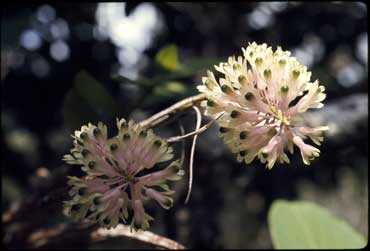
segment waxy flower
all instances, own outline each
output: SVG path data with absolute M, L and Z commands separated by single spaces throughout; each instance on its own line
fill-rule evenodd
M 74 137 L 74 147 L 71 151 L 71 155 L 65 155 L 64 159 L 67 163 L 82 165 L 82 170 L 88 174 L 83 178 L 69 177 L 68 185 L 72 186 L 69 194 L 73 199 L 64 202 L 65 212 L 75 220 L 87 219 L 91 223 L 98 223 L 107 228 L 116 227 L 120 219 L 125 223 L 129 218 L 129 211 L 133 211 L 131 226 L 136 229 L 148 229 L 149 221 L 154 219 L 144 211 L 144 201 L 152 199 L 158 202 L 165 210 L 172 206 L 173 200 L 170 196 L 174 191 L 170 190 L 165 181 L 170 180 L 179 180 L 183 174 L 179 161 L 172 161 L 168 166 L 161 170 L 150 171 L 158 163 L 173 159 L 172 149 L 165 140 L 155 135 L 151 129 L 147 130 L 141 128 L 131 121 L 127 123 L 123 118 L 117 122 L 119 132 L 115 137 L 108 139 L 106 126 L 99 122 L 97 127 L 91 124 L 87 126 L 82 126 L 81 131 L 75 131 Z
M 291 55 L 289 51 L 283 51 L 279 46 L 275 52 L 265 44 L 258 45 L 254 42 L 243 50 L 244 57 L 229 57 L 227 62 L 214 67 L 224 76 L 217 81 L 213 73 L 209 70 L 207 76 L 202 79 L 203 84 L 197 87 L 199 91 L 205 93 L 208 100 L 202 102 L 202 106 L 206 107 L 205 115 L 220 116 L 217 122 L 220 126 L 220 135 L 233 152 L 238 154 L 237 159 L 248 164 L 253 161 L 256 157 L 270 169 L 277 161 L 282 163 L 290 161 L 285 151 L 287 147 L 292 154 L 295 144 L 300 150 L 303 161 L 307 166 L 314 158 L 319 156 L 320 150 L 305 143 L 303 139 L 310 138 L 317 146 L 323 141 L 322 132 L 328 129 L 326 126 L 311 128 L 303 120 L 301 115 L 309 109 L 323 107 L 322 102 L 326 96 L 324 87 L 319 85 L 319 81 L 310 82 L 311 73 Z

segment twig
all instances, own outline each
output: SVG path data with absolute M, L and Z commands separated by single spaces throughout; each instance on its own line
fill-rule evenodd
M 185 143 L 186 142 L 182 141 L 182 147 L 181 154 L 180 165 L 182 166 L 184 161 L 185 155 Z M 178 122 L 181 134 L 182 135 L 186 134 L 185 133 L 184 127 L 183 126 L 180 120 L 177 120 Z
M 167 108 L 140 122 L 139 125 L 140 126 L 144 128 L 154 127 L 164 121 L 168 119 L 172 114 L 176 114 L 178 112 L 186 109 L 193 106 L 198 102 L 206 98 L 205 94 L 202 93 L 182 100 Z
M 100 241 L 105 239 L 109 237 L 123 237 L 123 236 L 134 239 L 157 246 L 158 247 L 162 247 L 168 249 L 173 249 L 177 250 L 181 249 L 185 249 L 185 247 L 179 243 L 175 241 L 153 233 L 149 231 L 144 231 L 140 230 L 136 231 L 130 231 L 130 227 L 122 224 L 119 224 L 116 228 L 108 230 L 104 228 L 100 228 L 90 234 L 90 235 L 94 241 Z
M 220 114 L 220 115 L 213 119 L 203 126 L 198 130 L 196 130 L 187 134 L 179 136 L 175 136 L 167 139 L 167 142 L 175 142 L 183 139 L 196 134 L 197 135 L 203 132 L 209 128 L 217 119 L 221 117 L 222 114 Z
M 189 186 L 187 195 L 185 200 L 185 204 L 187 203 L 190 197 L 191 192 L 192 188 L 193 172 L 193 164 L 196 141 L 198 136 L 197 133 L 193 138 L 193 139 L 190 156 L 189 171 Z M 201 113 L 198 107 L 195 106 L 191 107 L 195 110 L 197 118 L 196 127 L 196 131 L 199 130 L 201 123 Z
M 41 248 L 65 241 L 65 240 L 70 238 L 70 235 L 77 235 L 85 238 L 89 236 L 92 242 L 96 242 L 108 239 L 112 237 L 125 237 L 134 239 L 160 247 L 168 249 L 185 249 L 185 247 L 175 241 L 148 231 L 144 231 L 140 230 L 136 231 L 131 231 L 130 226 L 122 224 L 118 224 L 116 228 L 112 229 L 98 228 L 98 229 L 89 227 L 87 224 L 67 224 L 63 223 L 52 227 L 40 229 L 30 234 L 27 241 L 29 245 L 35 248 Z

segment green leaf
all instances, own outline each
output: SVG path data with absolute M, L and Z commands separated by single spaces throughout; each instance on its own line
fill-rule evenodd
M 268 219 L 270 232 L 274 248 L 279 249 L 348 249 L 361 248 L 366 245 L 365 239 L 359 234 L 349 225 L 344 221 L 335 217 L 326 209 L 311 202 L 299 201 L 292 202 L 283 200 L 277 200 L 273 202 L 268 214 Z
M 188 71 L 195 71 L 202 70 L 206 71 L 207 69 L 213 71 L 214 69 L 214 65 L 218 65 L 220 62 L 224 62 L 226 60 L 223 58 L 210 57 L 202 58 L 197 57 L 193 58 L 190 58 L 183 62 L 183 63 L 186 67 Z
M 76 76 L 75 81 L 75 87 L 79 95 L 86 100 L 89 105 L 99 112 L 107 113 L 113 117 L 118 112 L 118 105 L 114 99 L 110 94 L 104 87 L 104 86 L 95 79 L 88 73 L 84 71 L 80 71 Z
M 75 88 L 72 88 L 67 94 L 63 102 L 62 113 L 64 121 L 65 126 L 67 127 L 69 131 L 79 129 L 83 124 L 87 124 L 89 122 L 95 122 L 99 120 L 99 116 L 87 103 L 78 93 Z
M 137 80 L 131 79 L 125 76 L 117 74 L 113 75 L 112 74 L 112 79 L 119 82 L 128 82 L 135 85 L 142 86 L 149 86 L 153 85 L 153 81 L 150 81 L 149 79 L 142 77 L 141 77 L 138 79 Z
M 22 196 L 23 192 L 22 188 L 16 181 L 11 178 L 7 176 L 2 176 L 1 180 L 2 182 L 1 187 L 2 191 L 2 195 L 4 195 L 2 198 L 2 202 L 3 204 L 6 202 L 11 202 L 16 201 L 22 199 Z
M 161 66 L 166 69 L 172 71 L 176 69 L 178 65 L 178 51 L 176 45 L 172 44 L 165 46 L 162 48 L 160 50 L 156 55 L 155 57 L 155 61 Z
M 184 83 L 176 81 L 169 81 L 162 85 L 159 85 L 155 87 L 153 93 L 154 95 L 167 96 L 179 94 L 183 94 L 187 91 L 187 87 Z
M 88 73 L 83 70 L 76 75 L 74 87 L 69 91 L 64 100 L 62 111 L 66 128 L 73 130 L 79 128 L 80 126 L 89 122 L 96 123 L 100 120 L 111 118 L 119 115 L 118 104 L 116 101 L 105 88 L 103 85 L 96 80 Z

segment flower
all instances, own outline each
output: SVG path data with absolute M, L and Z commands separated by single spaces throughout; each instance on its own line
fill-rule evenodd
M 277 161 L 281 163 L 290 162 L 285 150 L 286 147 L 293 154 L 295 144 L 300 150 L 304 164 L 309 165 L 311 160 L 319 156 L 320 150 L 303 142 L 308 137 L 318 146 L 323 139 L 322 133 L 329 128 L 325 126 L 314 128 L 309 128 L 300 116 L 309 109 L 323 107 L 322 101 L 326 98 L 324 86 L 320 86 L 318 80 L 310 82 L 311 73 L 291 55 L 289 51 L 283 51 L 279 46 L 275 52 L 265 44 L 258 45 L 254 42 L 245 49 L 241 48 L 245 57 L 229 57 L 227 63 L 221 63 L 214 68 L 224 75 L 217 81 L 213 73 L 209 70 L 206 77 L 202 78 L 203 85 L 196 86 L 198 90 L 206 95 L 207 99 L 200 104 L 205 107 L 205 115 L 220 116 L 217 122 L 220 126 L 220 135 L 223 139 L 225 144 L 231 148 L 232 152 L 238 154 L 237 159 L 248 164 L 253 161 L 256 157 L 270 169 L 274 166 Z
M 167 180 L 179 180 L 183 174 L 179 161 L 173 161 L 164 169 L 157 171 L 149 171 L 158 163 L 173 159 L 172 148 L 168 146 L 166 141 L 153 133 L 152 129 L 146 130 L 141 128 L 132 121 L 127 123 L 124 119 L 117 120 L 118 133 L 115 137 L 108 139 L 107 134 L 107 127 L 100 122 L 95 126 L 89 123 L 88 126 L 82 126 L 81 130 L 74 133 L 74 148 L 70 151 L 72 155 L 65 155 L 63 160 L 70 164 L 83 165 L 82 170 L 88 174 L 84 178 L 68 177 L 68 183 L 71 187 L 69 194 L 73 199 L 64 202 L 64 213 L 76 220 L 86 219 L 91 223 L 98 223 L 107 228 L 116 227 L 120 219 L 125 223 L 129 216 L 129 208 L 133 210 L 131 225 L 134 229 L 148 229 L 149 221 L 154 219 L 144 211 L 144 200 L 155 199 L 163 208 L 168 209 L 172 206 L 173 201 L 170 196 L 173 192 L 166 183 Z

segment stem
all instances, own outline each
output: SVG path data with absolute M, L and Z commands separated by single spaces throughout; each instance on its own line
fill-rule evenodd
M 171 117 L 171 115 L 172 115 L 189 108 L 193 106 L 200 101 L 205 99 L 206 95 L 202 93 L 182 100 L 167 108 L 140 122 L 139 126 L 143 128 L 150 128 L 154 127 L 163 122 Z
M 188 192 L 185 200 L 185 204 L 187 203 L 190 197 L 191 192 L 192 188 L 193 174 L 193 166 L 194 154 L 195 150 L 196 142 L 198 135 L 196 134 L 193 138 L 193 140 L 190 154 L 189 173 L 189 183 Z M 195 106 L 191 107 L 195 110 L 197 118 L 196 125 L 196 129 L 195 131 L 199 130 L 201 123 L 201 113 L 198 107 Z
M 180 165 L 182 166 L 184 161 L 185 155 L 185 141 L 182 141 L 182 147 L 181 154 Z M 180 120 L 178 120 L 179 127 L 181 132 L 181 135 L 184 135 L 185 134 L 185 130 Z
M 175 142 L 191 136 L 193 135 L 197 135 L 208 129 L 218 118 L 220 118 L 223 113 L 218 116 L 210 121 L 206 124 L 197 130 L 194 131 L 184 135 L 179 136 L 175 136 L 167 139 L 167 142 Z
M 185 249 L 185 247 L 179 243 L 173 240 L 153 233 L 149 231 L 144 231 L 140 230 L 131 232 L 130 227 L 122 224 L 120 224 L 114 229 L 110 229 L 110 230 L 102 228 L 97 229 L 96 231 L 92 232 L 90 236 L 96 241 L 100 241 L 106 239 L 110 237 L 126 237 L 138 240 L 143 242 L 148 243 L 154 246 L 163 248 L 176 250 L 181 249 Z

